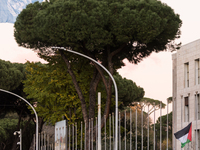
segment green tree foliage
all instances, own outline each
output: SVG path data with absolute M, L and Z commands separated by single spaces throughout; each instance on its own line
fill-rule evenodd
M 12 134 L 15 132 L 15 131 L 19 131 L 18 129 L 16 130 L 16 126 L 18 125 L 18 120 L 19 118 L 17 114 L 15 113 L 8 113 L 5 117 L 0 119 L 0 150 L 11 150 L 13 147 L 14 142 L 18 142 L 19 141 L 19 137 Z M 33 123 L 31 123 L 27 125 L 27 121 L 29 120 L 23 120 L 20 124 L 22 131 L 23 150 L 24 149 L 29 149 L 32 138 L 33 135 L 35 131 L 35 127 Z M 14 148 L 15 150 L 19 149 L 19 146 L 17 146 Z M 27 128 L 28 128 L 28 132 L 24 129 Z
M 12 149 L 12 145 L 14 140 L 13 132 L 14 133 L 16 125 L 17 125 L 18 119 L 13 119 L 8 118 L 4 119 L 0 119 L 0 149 L 3 150 L 8 149 L 6 150 L 11 149 Z
M 147 140 L 148 130 L 148 115 L 147 113 L 143 111 L 143 123 L 142 122 L 142 116 L 141 118 L 142 112 L 140 108 L 143 107 L 138 104 L 137 106 L 132 106 L 128 108 L 126 110 L 126 143 L 128 150 L 130 146 L 130 127 L 131 125 L 132 135 L 131 139 L 132 141 L 132 146 L 133 150 L 135 148 L 136 128 L 136 123 L 137 125 L 137 148 L 140 149 L 141 149 L 142 137 L 142 127 L 143 129 L 143 149 L 146 150 L 147 150 L 147 144 L 148 138 Z M 124 147 L 125 140 L 124 127 L 124 112 L 121 112 L 121 130 L 122 147 Z M 153 129 L 150 124 L 152 124 L 152 121 L 150 117 L 149 118 L 149 137 L 151 137 L 153 136 Z M 150 150 L 153 145 L 153 139 L 151 138 L 149 140 L 150 144 L 149 142 L 150 146 L 149 144 Z M 137 110 L 137 124 L 136 121 L 136 108 Z M 130 109 L 131 107 L 131 116 L 130 113 Z M 143 124 L 143 126 L 141 125 Z M 130 118 L 131 117 L 133 118 Z
M 162 115 L 164 116 L 159 117 L 155 125 L 155 127 L 157 131 L 157 140 L 159 145 L 160 143 L 160 120 L 162 120 L 162 143 L 165 148 L 166 144 L 167 143 L 165 143 L 167 139 L 167 115 Z M 168 114 L 168 136 L 169 144 L 172 144 L 172 135 L 173 137 L 172 130 L 173 124 L 172 124 L 173 122 L 172 121 L 173 113 L 172 112 Z M 172 148 L 172 145 L 169 145 L 169 148 Z
M 124 78 L 123 78 L 117 73 L 118 74 L 114 75 L 114 78 L 117 84 L 119 91 L 118 90 L 119 97 L 119 101 L 120 103 L 119 108 L 122 109 L 128 107 L 126 106 L 130 106 L 134 105 L 134 102 L 140 102 L 144 95 L 144 91 L 143 88 L 140 87 L 136 85 L 136 83 L 131 80 Z M 114 89 L 113 91 L 113 96 L 114 94 Z
M 13 132 L 15 131 L 19 131 L 21 127 L 23 131 L 24 132 L 29 134 L 23 134 L 27 136 L 26 140 L 25 138 L 26 144 L 23 145 L 26 145 L 24 149 L 28 149 L 30 145 L 31 141 L 27 141 L 32 139 L 33 135 L 32 131 L 34 122 L 31 127 L 31 121 L 34 117 L 35 116 L 31 114 L 31 112 L 28 108 L 26 103 L 22 100 L 17 97 L 7 93 L 3 92 L 0 91 L 0 130 L 0 134 L 1 148 L 6 147 L 6 150 L 16 150 L 17 148 L 17 144 L 18 138 L 13 136 Z M 10 91 L 20 96 L 25 98 L 25 95 L 23 91 L 23 85 L 22 80 L 26 79 L 25 78 L 25 64 L 16 63 L 12 63 L 8 61 L 0 60 L 0 89 L 4 89 L 5 90 Z M 10 117 L 14 114 L 17 114 L 17 118 L 9 118 L 7 114 L 12 114 Z M 27 132 L 27 130 L 29 131 L 31 132 Z
M 166 105 L 166 103 L 165 105 L 162 101 L 153 99 L 151 98 L 143 97 L 145 98 L 142 98 L 141 102 L 140 100 L 140 104 L 142 107 L 141 108 L 145 107 L 149 107 L 149 115 L 155 111 L 160 109 L 160 105 L 161 103 L 161 108 L 164 109 Z M 155 109 L 154 111 L 154 107 L 155 105 Z
M 23 64 L 16 63 L 12 63 L 8 61 L 0 60 L 0 88 L 6 90 L 13 90 L 20 86 L 21 82 L 24 78 L 24 68 Z
M 59 64 L 55 64 L 53 65 L 49 64 L 33 63 L 27 62 L 26 68 L 27 72 L 26 76 L 26 80 L 24 80 L 24 91 L 28 96 L 26 97 L 33 100 L 31 101 L 37 105 L 36 110 L 39 116 L 43 117 L 45 120 L 54 124 L 56 122 L 61 120 L 64 115 L 70 123 L 74 123 L 82 120 L 81 105 L 80 101 L 78 100 L 78 96 L 72 82 L 71 77 L 67 72 L 67 70 L 62 69 L 66 67 Z M 127 78 L 123 78 L 117 73 L 114 77 L 116 81 L 118 86 L 121 90 L 119 92 L 119 105 L 122 109 L 133 101 L 139 101 L 143 97 L 144 93 L 143 88 L 139 87 L 131 80 L 125 79 Z M 85 97 L 89 97 L 88 89 L 89 83 L 88 81 L 92 79 L 88 72 L 84 74 L 79 74 L 79 83 L 81 83 L 82 88 L 85 93 L 83 93 Z M 102 83 L 97 87 L 99 91 L 103 91 L 102 94 L 102 106 L 105 106 L 106 94 Z M 77 71 L 76 73 L 80 72 L 87 69 L 87 65 L 77 66 L 73 65 L 73 68 Z M 112 105 L 112 109 L 114 109 L 114 105 Z M 114 101 L 114 98 L 111 100 Z M 113 95 L 114 97 L 114 90 Z M 86 106 L 89 107 L 89 105 Z
M 0 89 L 11 91 L 23 97 L 24 95 L 22 94 L 24 94 L 22 90 L 23 89 L 22 80 L 26 79 L 25 78 L 25 69 L 24 64 L 16 63 L 12 63 L 8 61 L 0 60 Z M 1 99 L 0 103 L 1 107 L 0 112 L 1 115 L 5 114 L 10 111 L 17 111 L 19 115 L 21 111 L 22 110 L 26 108 L 26 105 L 17 98 L 12 95 L 2 92 L 0 92 L 1 97 L 0 98 Z
M 17 42 L 20 46 L 37 49 L 38 55 L 48 61 L 54 55 L 60 56 L 66 64 L 81 103 L 82 112 L 84 120 L 88 120 L 90 118 L 94 118 L 95 114 L 96 98 L 96 89 L 101 80 L 103 81 L 107 95 L 104 113 L 108 118 L 108 116 L 111 104 L 112 94 L 112 82 L 110 78 L 106 78 L 104 71 L 96 64 L 92 64 L 92 78 L 90 82 L 89 97 L 89 108 L 87 108 L 86 100 L 83 90 L 80 85 L 72 67 L 73 62 L 81 63 L 73 56 L 62 50 L 55 51 L 51 49 L 51 46 L 62 46 L 83 53 L 88 56 L 93 58 L 101 63 L 109 70 L 111 74 L 114 74 L 117 69 L 124 65 L 122 60 L 126 58 L 129 62 L 136 63 L 140 62 L 142 59 L 148 56 L 153 52 L 157 52 L 165 50 L 169 48 L 175 49 L 177 45 L 173 41 L 180 36 L 180 28 L 182 23 L 178 15 L 174 13 L 173 9 L 157 0 L 118 0 L 114 1 L 106 0 L 53 0 L 48 2 L 29 4 L 19 15 L 15 23 L 15 31 L 14 35 Z
M 82 118 L 81 112 L 80 101 L 76 100 L 78 99 L 75 89 L 71 80 L 69 74 L 67 74 L 67 71 L 63 71 L 63 68 L 58 66 L 57 67 L 39 63 L 32 63 L 28 62 L 27 67 L 27 73 L 26 80 L 24 80 L 24 86 L 25 84 L 24 92 L 28 94 L 27 98 L 31 98 L 37 107 L 36 106 L 36 110 L 40 116 L 44 118 L 45 120 L 54 124 L 56 122 L 61 120 L 64 115 L 68 120 L 73 122 L 78 119 Z M 83 90 L 86 92 L 87 94 L 87 90 Z

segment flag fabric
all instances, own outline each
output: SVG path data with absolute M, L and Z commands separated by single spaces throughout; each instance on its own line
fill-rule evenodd
M 192 121 L 190 124 L 181 130 L 175 133 L 174 134 L 177 140 L 178 139 L 181 143 L 181 148 L 182 148 L 188 143 L 192 141 Z

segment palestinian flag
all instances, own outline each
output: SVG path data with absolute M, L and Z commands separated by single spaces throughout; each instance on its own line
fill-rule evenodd
M 188 143 L 192 141 L 192 121 L 190 124 L 181 130 L 175 133 L 174 134 L 177 140 L 178 139 L 181 143 L 181 148 L 182 148 Z

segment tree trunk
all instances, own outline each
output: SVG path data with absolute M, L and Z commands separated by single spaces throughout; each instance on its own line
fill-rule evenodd
M 93 77 L 93 78 L 90 84 L 89 95 L 89 119 L 93 118 L 94 120 L 95 116 L 95 112 L 96 100 L 96 90 L 99 82 L 101 78 L 100 74 L 96 71 L 98 70 L 95 70 Z
M 44 123 L 43 118 L 39 117 L 38 120 L 39 121 L 38 124 L 38 131 L 39 133 L 43 130 L 42 129 Z M 29 150 L 35 150 L 35 145 L 33 145 L 37 143 L 33 142 L 37 140 L 34 139 L 34 134 L 32 140 Z
M 60 53 L 68 69 L 68 73 L 69 73 L 71 77 L 76 90 L 78 95 L 81 102 L 82 111 L 83 115 L 83 119 L 86 120 L 88 120 L 88 116 L 87 111 L 86 103 L 82 93 L 82 91 L 76 79 L 76 77 L 71 68 L 71 66 L 68 59 L 67 59 L 62 50 L 60 50 Z
M 109 112 L 111 103 L 112 89 L 112 81 L 110 77 L 109 77 L 108 81 L 106 78 L 104 74 L 104 70 L 98 65 L 95 63 L 93 63 L 98 72 L 95 72 L 93 76 L 93 78 L 90 84 L 89 94 L 89 111 L 88 113 L 87 110 L 85 100 L 83 96 L 82 92 L 74 74 L 71 68 L 71 66 L 68 59 L 67 59 L 62 50 L 60 50 L 60 53 L 68 69 L 68 72 L 72 78 L 72 80 L 78 95 L 81 102 L 82 111 L 84 122 L 86 121 L 87 123 L 86 132 L 85 137 L 86 135 L 86 149 L 90 148 L 89 147 L 89 129 L 88 124 L 89 118 L 94 118 L 95 116 L 96 97 L 96 89 L 101 78 L 103 82 L 104 83 L 107 95 L 106 102 L 105 111 L 104 109 L 104 114 L 102 117 L 101 122 L 101 128 L 105 127 L 104 126 L 104 116 L 105 114 L 107 119 L 109 115 Z M 108 56 L 109 56 L 106 62 L 107 62 L 109 72 L 113 75 L 113 67 L 112 58 L 114 54 L 112 55 L 108 49 Z M 90 56 L 92 58 L 88 51 L 87 52 L 85 51 L 89 57 Z M 97 134 L 96 133 L 96 130 L 94 130 L 93 135 Z M 95 136 L 93 136 L 94 138 L 95 140 Z

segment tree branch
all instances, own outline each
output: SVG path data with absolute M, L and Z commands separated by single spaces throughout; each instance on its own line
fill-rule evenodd
M 80 87 L 76 79 L 76 77 L 72 70 L 71 71 L 71 66 L 68 59 L 67 59 L 62 50 L 59 50 L 59 51 L 61 55 L 61 56 L 66 64 L 68 69 L 68 73 L 69 73 L 71 77 L 73 82 L 78 95 L 81 102 L 82 111 L 84 120 L 88 120 L 87 110 L 86 103 L 84 98 Z

